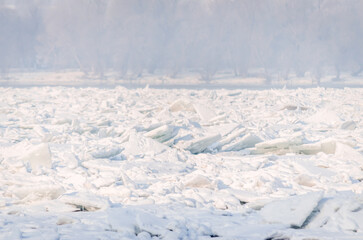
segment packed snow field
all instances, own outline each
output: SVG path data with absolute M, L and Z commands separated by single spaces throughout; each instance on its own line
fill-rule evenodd
M 121 87 L 110 89 L 86 88 L 43 87 L 39 88 L 0 88 L 0 239 L 212 239 L 363 239 L 363 88 L 330 89 L 318 88 L 289 90 L 285 89 L 265 90 L 196 90 L 128 89 Z

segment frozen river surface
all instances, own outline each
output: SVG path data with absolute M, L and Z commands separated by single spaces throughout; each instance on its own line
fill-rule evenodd
M 363 239 L 363 88 L 328 89 L 319 88 L 288 90 L 193 90 L 129 89 L 118 87 L 111 89 L 50 87 L 35 88 L 0 88 L 0 239 L 65 239 L 257 239 Z

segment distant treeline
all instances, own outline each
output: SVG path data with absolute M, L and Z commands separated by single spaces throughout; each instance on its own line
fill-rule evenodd
M 151 74 L 160 71 L 174 77 L 184 71 L 195 71 L 205 80 L 209 80 L 220 71 L 228 69 L 238 76 L 249 76 L 251 69 L 263 69 L 266 78 L 277 73 L 283 76 L 293 73 L 300 77 L 309 71 L 318 81 L 326 69 L 332 69 L 339 79 L 341 71 L 347 71 L 357 76 L 363 69 L 363 0 L 357 0 L 25 0 L 0 0 L 0 71 L 4 75 L 11 69 L 44 70 L 79 69 L 87 74 L 92 74 L 102 77 L 108 71 L 117 71 L 121 77 L 139 77 L 146 72 Z

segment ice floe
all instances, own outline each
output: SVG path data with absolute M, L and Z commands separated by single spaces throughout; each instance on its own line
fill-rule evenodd
M 51 154 L 48 143 L 43 143 L 35 146 L 31 146 L 24 155 L 23 154 L 22 160 L 26 162 L 29 162 L 31 167 L 33 170 L 37 169 L 41 167 L 50 168 L 52 167 L 52 161 Z
M 303 195 L 294 196 L 281 200 L 277 200 L 267 204 L 261 209 L 261 215 L 267 222 L 274 223 L 280 223 L 289 225 L 293 227 L 300 228 L 308 221 L 308 218 L 316 207 L 323 196 L 322 192 L 314 192 Z
M 140 89 L 128 89 L 121 87 L 107 89 L 91 88 L 44 87 L 40 88 L 0 88 L 0 239 L 251 239 L 363 239 L 363 174 L 362 89 L 333 89 L 315 88 L 309 89 L 235 90 Z
M 194 154 L 200 153 L 204 151 L 209 147 L 218 142 L 219 139 L 221 139 L 221 135 L 219 134 L 215 134 L 217 135 L 213 135 L 200 138 L 193 140 L 185 149 L 189 151 Z

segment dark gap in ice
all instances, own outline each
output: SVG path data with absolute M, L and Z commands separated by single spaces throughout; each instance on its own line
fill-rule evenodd
M 159 234 L 153 234 L 149 232 L 148 233 L 150 234 L 151 238 L 157 237 L 155 238 L 159 238 L 162 236 Z
M 73 212 L 88 212 L 89 211 L 85 206 L 81 205 L 76 205 L 74 206 L 78 209 Z
M 350 212 L 358 212 L 362 210 L 362 209 L 363 208 L 359 207 L 354 209 Z
M 216 238 L 221 237 L 219 235 L 215 234 L 211 234 L 210 237 L 212 238 Z
M 155 238 L 153 237 L 160 238 L 161 236 L 161 234 L 158 234 L 152 233 L 149 231 L 142 229 L 138 226 L 135 226 L 134 230 L 135 232 L 135 236 L 138 236 L 140 233 L 145 232 L 149 234 L 151 238 Z
M 301 226 L 301 227 L 298 228 L 303 229 L 320 213 L 320 208 L 317 207 L 315 208 L 314 209 L 306 219 Z
M 290 240 L 290 238 L 279 234 L 275 234 L 270 237 L 263 239 L 266 240 Z
M 320 225 L 320 228 L 324 227 L 328 222 L 328 219 L 327 219 L 323 222 L 324 223 Z
M 233 215 L 232 214 L 227 212 L 220 214 L 223 216 L 229 217 Z
M 239 203 L 240 201 L 240 205 L 244 205 L 248 203 L 249 202 L 247 202 L 240 200 Z
M 295 225 L 291 225 L 290 228 L 295 229 L 302 229 L 302 227 Z
M 326 199 L 321 199 L 318 203 L 317 205 L 305 220 L 301 226 L 301 227 L 296 228 L 298 229 L 303 229 L 317 216 L 320 212 L 320 210 L 325 202 L 328 200 Z

